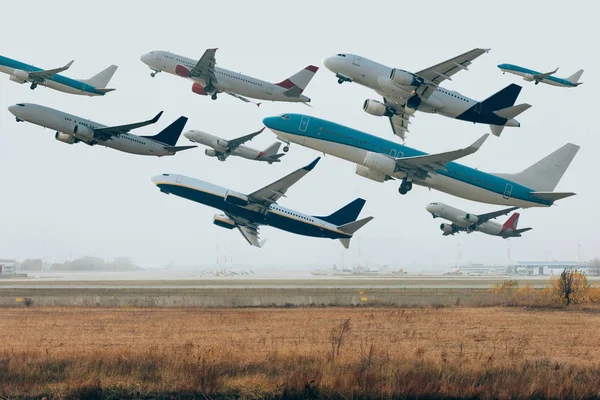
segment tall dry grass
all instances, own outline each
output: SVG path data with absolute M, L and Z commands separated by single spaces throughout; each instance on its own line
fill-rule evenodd
M 600 397 L 600 313 L 593 311 L 531 310 L 512 308 L 399 309 L 395 308 L 257 309 L 117 309 L 33 308 L 0 309 L 0 396 L 44 396 L 48 398 L 110 398 L 185 395 L 212 398 L 389 398 L 401 396 L 434 396 L 504 398 L 541 397 Z

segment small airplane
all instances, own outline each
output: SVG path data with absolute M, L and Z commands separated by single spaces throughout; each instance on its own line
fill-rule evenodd
M 496 137 L 500 135 L 505 126 L 519 127 L 520 123 L 514 118 L 532 106 L 528 104 L 513 105 L 522 88 L 514 84 L 508 86 L 495 94 L 480 102 L 439 86 L 444 80 L 452 80 L 452 76 L 458 72 L 464 70 L 477 58 L 490 50 L 477 48 L 429 68 L 413 73 L 401 69 L 391 68 L 357 55 L 342 53 L 326 58 L 323 63 L 328 69 L 335 73 L 339 83 L 354 82 L 372 89 L 383 97 L 383 102 L 367 98 L 362 109 L 371 115 L 389 117 L 393 133 L 404 140 L 412 117 L 416 111 L 437 114 L 451 118 L 477 123 L 489 124 L 492 132 Z
M 523 77 L 524 80 L 529 82 L 534 81 L 536 85 L 542 82 L 553 86 L 566 87 L 577 87 L 583 83 L 578 81 L 585 70 L 581 69 L 567 78 L 559 78 L 552 76 L 557 72 L 559 68 L 557 68 L 551 72 L 543 73 L 511 64 L 499 64 L 497 68 L 501 69 L 505 74 L 506 72 Z
M 152 119 L 147 121 L 111 127 L 89 120 L 36 104 L 20 103 L 7 108 L 16 118 L 17 122 L 29 122 L 56 131 L 55 139 L 63 143 L 72 144 L 82 142 L 90 146 L 97 145 L 103 146 L 131 154 L 162 157 L 175 155 L 179 151 L 190 149 L 198 146 L 176 146 L 177 141 L 188 119 L 182 116 L 158 134 L 153 136 L 139 136 L 129 133 L 132 130 L 156 123 L 162 115 L 162 111 Z
M 0 56 L 0 71 L 10 75 L 10 80 L 22 84 L 26 82 L 30 83 L 30 89 L 33 90 L 39 85 L 51 88 L 65 93 L 92 96 L 101 96 L 116 89 L 106 89 L 106 87 L 111 79 L 118 67 L 114 65 L 112 65 L 89 79 L 81 79 L 75 80 L 58 74 L 67 70 L 73 65 L 73 60 L 63 67 L 46 70 L 2 56 Z
M 210 157 L 215 157 L 220 161 L 224 161 L 230 156 L 237 156 L 252 160 L 268 162 L 270 165 L 274 162 L 279 162 L 284 153 L 277 154 L 281 143 L 277 142 L 273 144 L 263 151 L 256 150 L 252 148 L 243 145 L 243 143 L 251 140 L 256 136 L 263 132 L 265 128 L 263 127 L 261 130 L 235 139 L 228 140 L 197 130 L 191 130 L 183 134 L 191 142 L 203 144 L 212 148 L 205 150 L 205 154 Z
M 212 99 L 216 101 L 218 93 L 224 93 L 243 101 L 260 105 L 251 101 L 247 97 L 256 99 L 273 101 L 310 103 L 311 99 L 302 94 L 318 69 L 318 67 L 310 65 L 289 78 L 277 83 L 271 83 L 228 70 L 216 67 L 215 53 L 217 49 L 207 49 L 200 60 L 195 60 L 165 51 L 152 51 L 141 56 L 141 61 L 148 65 L 153 72 L 149 75 L 153 76 L 162 71 L 190 79 L 194 82 L 192 89 L 194 93 L 205 96 L 210 95 Z
M 319 157 L 308 165 L 295 171 L 273 183 L 247 195 L 202 181 L 181 175 L 171 174 L 164 174 L 153 177 L 152 180 L 163 193 L 171 194 L 221 210 L 225 214 L 216 214 L 212 220 L 215 225 L 228 229 L 237 228 L 251 246 L 262 247 L 266 241 L 259 240 L 259 225 L 268 225 L 289 232 L 305 236 L 338 239 L 345 248 L 349 248 L 350 240 L 355 232 L 374 218 L 368 217 L 356 220 L 366 202 L 360 197 L 329 216 L 321 217 L 312 216 L 279 206 L 276 202 L 287 193 L 289 188 L 313 169 L 320 159 Z
M 413 183 L 463 198 L 483 203 L 522 207 L 548 207 L 558 200 L 575 195 L 571 192 L 553 192 L 555 188 L 578 151 L 580 146 L 569 143 L 521 172 L 513 174 L 491 174 L 453 162 L 475 152 L 476 152 L 487 138 L 489 134 L 483 136 L 470 146 L 458 150 L 435 154 L 430 154 L 347 127 L 325 120 L 301 114 L 283 114 L 279 116 L 268 117 L 263 120 L 264 125 L 271 129 L 280 140 L 288 144 L 292 142 L 357 164 L 356 171 L 357 175 L 379 182 L 396 179 L 402 180 L 398 191 L 403 195 L 412 189 Z
M 520 207 L 513 207 L 493 212 L 477 215 L 465 212 L 442 203 L 431 203 L 426 206 L 426 210 L 435 218 L 441 217 L 452 222 L 451 224 L 443 223 L 440 226 L 444 236 L 453 235 L 460 232 L 470 233 L 474 231 L 478 231 L 489 235 L 502 237 L 504 239 L 515 237 L 521 237 L 522 233 L 530 230 L 533 228 L 527 228 L 517 229 L 520 213 L 515 213 L 502 225 L 491 220 L 503 215 L 506 215 Z

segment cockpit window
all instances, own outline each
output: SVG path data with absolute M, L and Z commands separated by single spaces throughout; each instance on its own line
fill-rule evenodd
M 285 114 L 280 115 L 281 118 L 285 120 L 289 120 L 290 118 L 290 116 Z
M 169 174 L 164 173 L 161 175 L 165 176 L 169 176 Z
M 343 57 L 347 57 L 345 56 L 347 55 L 343 54 L 339 53 L 341 54 L 337 54 L 337 56 Z
M 19 103 L 18 102 L 17 106 L 24 107 L 25 107 L 25 104 Z

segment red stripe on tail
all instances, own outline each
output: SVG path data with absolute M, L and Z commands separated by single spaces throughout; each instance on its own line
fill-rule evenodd
M 517 228 L 518 222 L 520 215 L 519 213 L 515 213 L 511 215 L 511 217 L 503 224 L 502 228 L 502 232 L 506 231 L 507 230 L 516 230 Z

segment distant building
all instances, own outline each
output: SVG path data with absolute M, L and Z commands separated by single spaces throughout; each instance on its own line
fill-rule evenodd
M 587 264 L 576 261 L 560 261 L 555 260 L 551 261 L 517 261 L 517 269 L 525 269 L 529 274 L 536 275 L 549 275 L 553 273 L 559 273 L 568 268 L 573 269 L 580 269 L 586 271 L 590 267 Z
M 0 259 L 0 275 L 10 275 L 15 273 L 15 270 L 16 260 L 8 260 Z

